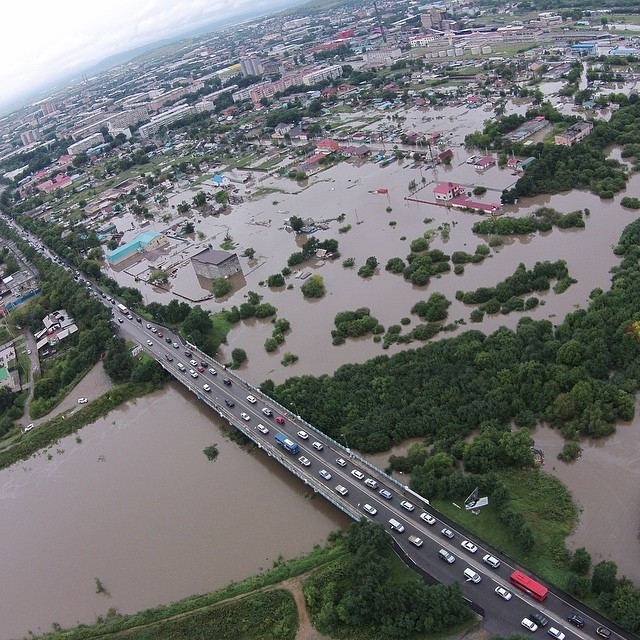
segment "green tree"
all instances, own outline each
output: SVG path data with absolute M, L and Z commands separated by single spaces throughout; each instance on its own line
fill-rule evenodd
M 593 592 L 597 594 L 606 593 L 610 594 L 614 592 L 616 587 L 617 566 L 615 562 L 611 561 L 602 561 L 595 565 L 593 571 L 591 581 L 591 588 Z
M 289 221 L 289 224 L 292 230 L 297 233 L 301 231 L 304 226 L 304 220 L 298 216 L 292 215 Z
M 319 275 L 313 275 L 304 282 L 301 288 L 304 297 L 309 298 L 322 298 L 325 294 L 324 279 Z
M 589 572 L 591 565 L 591 557 L 585 548 L 581 547 L 581 548 L 576 549 L 570 563 L 570 568 L 573 572 L 582 576 L 586 576 Z
M 241 348 L 234 348 L 231 355 L 232 357 L 232 367 L 237 368 L 243 363 L 247 360 L 247 354 L 245 350 Z

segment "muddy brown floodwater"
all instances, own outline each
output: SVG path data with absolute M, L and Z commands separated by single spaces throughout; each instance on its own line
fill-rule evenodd
M 315 544 L 324 544 L 330 531 L 347 526 L 349 519 L 322 499 L 305 497 L 305 486 L 262 452 L 248 453 L 227 439 L 220 427 L 221 420 L 175 383 L 166 390 L 137 401 L 80 431 L 81 443 L 69 436 L 46 452 L 0 472 L 0 564 L 3 573 L 0 582 L 0 639 L 5 640 L 50 630 L 53 622 L 70 627 L 78 622 L 91 623 L 111 607 L 125 614 L 192 594 L 209 591 L 271 567 L 280 556 L 288 558 L 310 551 Z M 209 463 L 202 449 L 216 442 L 219 448 L 218 459 Z M 96 594 L 96 576 L 109 594 Z

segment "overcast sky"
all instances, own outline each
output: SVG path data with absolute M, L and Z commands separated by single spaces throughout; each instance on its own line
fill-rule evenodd
M 2 4 L 2 36 L 0 40 L 0 102 L 7 104 L 57 79 L 76 73 L 114 54 L 180 34 L 210 22 L 249 12 L 267 12 L 286 3 L 282 0 L 6 0 Z

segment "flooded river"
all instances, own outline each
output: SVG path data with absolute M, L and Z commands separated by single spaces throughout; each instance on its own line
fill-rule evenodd
M 69 627 L 79 622 L 90 623 L 111 608 L 126 613 L 215 589 L 270 567 L 280 556 L 288 558 L 310 551 L 315 544 L 323 544 L 329 532 L 347 525 L 348 519 L 322 499 L 305 497 L 305 486 L 261 452 L 247 453 L 225 437 L 219 418 L 176 384 L 141 400 L 80 431 L 80 444 L 71 435 L 45 453 L 0 472 L 0 565 L 3 569 L 0 584 L 0 640 L 50 631 L 53 622 Z M 210 463 L 201 450 L 217 442 L 219 457 Z M 95 577 L 101 581 L 108 594 L 96 594 Z

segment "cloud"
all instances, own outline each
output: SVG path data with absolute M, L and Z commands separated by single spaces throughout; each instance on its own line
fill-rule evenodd
M 104 2 L 81 0 L 32 0 L 28 2 L 21 0 L 3 8 L 3 36 L 0 40 L 0 84 L 3 88 L 2 100 L 8 101 L 60 78 L 76 73 L 114 54 L 180 34 L 204 24 L 247 11 L 272 6 L 274 1 L 230 0 L 111 0 Z

